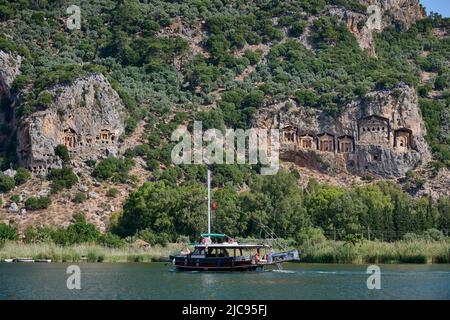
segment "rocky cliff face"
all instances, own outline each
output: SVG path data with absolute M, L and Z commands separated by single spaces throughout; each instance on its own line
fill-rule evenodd
M 281 159 L 330 174 L 345 172 L 353 173 L 363 176 L 369 174 L 387 178 L 404 176 L 406 172 L 427 163 L 431 160 L 431 155 L 427 144 L 424 138 L 426 131 L 418 105 L 417 96 L 414 89 L 404 84 L 400 84 L 396 89 L 372 92 L 359 100 L 350 102 L 338 117 L 334 118 L 320 110 L 295 106 L 286 111 L 283 103 L 269 106 L 261 110 L 255 121 L 255 126 L 269 128 L 279 128 L 281 140 Z
M 374 25 L 370 20 L 375 11 L 361 13 L 352 11 L 340 6 L 331 6 L 327 7 L 325 14 L 337 17 L 341 21 L 346 24 L 357 40 L 360 47 L 369 51 L 370 53 L 375 54 L 375 50 L 373 42 L 373 32 L 381 31 L 390 26 L 395 26 L 401 30 L 405 30 L 419 20 L 425 18 L 426 15 L 418 0 L 360 0 L 361 3 L 368 6 L 373 5 L 378 6 L 381 19 L 379 27 Z
M 0 99 L 4 94 L 9 95 L 12 82 L 17 75 L 20 74 L 20 69 L 22 58 L 20 55 L 14 56 L 1 50 L 0 51 Z
M 78 79 L 68 86 L 57 85 L 49 90 L 53 98 L 51 105 L 44 110 L 38 111 L 22 121 L 17 133 L 18 143 L 17 151 L 21 164 L 36 173 L 45 173 L 48 169 L 61 166 L 61 160 L 55 154 L 55 147 L 62 144 L 67 147 L 71 156 L 75 160 L 87 160 L 115 154 L 118 148 L 118 140 L 124 131 L 125 109 L 117 93 L 113 89 L 105 77 L 100 74 L 95 74 Z
M 0 103 L 6 103 L 10 104 L 14 97 L 12 97 L 10 91 L 12 83 L 15 77 L 20 74 L 20 69 L 22 58 L 20 55 L 15 56 L 0 50 Z M 13 124 L 10 122 L 11 117 L 11 112 L 5 112 L 5 108 L 0 108 L 0 127 L 6 126 L 9 127 Z M 0 132 L 0 151 L 2 151 L 6 141 L 10 138 L 2 132 Z
M 373 42 L 373 30 L 369 28 L 366 24 L 369 16 L 363 13 L 354 12 L 338 6 L 329 6 L 327 10 L 326 14 L 336 17 L 342 22 L 346 24 L 349 30 L 355 37 L 360 47 L 367 50 L 373 54 L 375 53 Z
M 408 28 L 417 21 L 421 19 L 425 18 L 426 14 L 424 10 L 420 4 L 419 0 L 360 0 L 358 1 L 366 5 L 375 5 L 380 7 L 382 15 L 382 29 L 392 25 L 396 26 L 403 30 Z

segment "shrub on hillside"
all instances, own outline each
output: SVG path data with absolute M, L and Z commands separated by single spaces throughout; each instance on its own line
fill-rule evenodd
M 77 176 L 74 173 L 72 168 L 67 166 L 66 166 L 61 169 L 52 169 L 49 174 L 48 177 L 49 180 L 52 181 L 52 191 L 55 193 L 60 191 L 64 189 L 65 188 L 69 188 L 76 184 L 78 180 Z
M 118 189 L 114 188 L 110 188 L 107 192 L 106 196 L 107 195 L 109 197 L 115 198 L 118 195 L 119 191 Z
M 120 159 L 113 157 L 109 157 L 103 160 L 98 163 L 93 172 L 92 175 L 96 178 L 100 180 L 106 180 L 112 178 L 116 181 L 124 182 L 127 180 L 129 171 L 134 164 L 134 161 L 131 159 Z
M 62 144 L 58 145 L 57 145 L 54 150 L 56 156 L 60 157 L 60 158 L 64 163 L 68 163 L 70 159 L 69 153 L 67 147 L 64 145 L 60 145 Z
M 0 192 L 7 192 L 14 188 L 15 187 L 15 183 L 14 179 L 1 173 L 0 174 Z
M 50 197 L 46 196 L 42 196 L 38 197 L 32 197 L 28 198 L 25 202 L 25 206 L 27 210 L 39 210 L 48 208 L 51 204 L 51 200 Z
M 86 194 L 82 192 L 77 192 L 73 200 L 76 203 L 83 203 L 87 198 Z
M 31 176 L 29 171 L 26 169 L 21 167 L 19 168 L 18 168 L 15 177 L 14 175 L 15 184 L 18 185 L 24 184 L 27 180 L 28 181 Z
M 18 238 L 18 233 L 17 228 L 10 225 L 4 223 L 0 223 L 0 240 L 17 240 Z

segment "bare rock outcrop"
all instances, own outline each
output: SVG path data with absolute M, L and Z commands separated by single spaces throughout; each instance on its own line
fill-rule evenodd
M 431 154 L 425 140 L 426 130 L 418 105 L 418 99 L 414 89 L 404 84 L 400 84 L 397 88 L 369 93 L 364 98 L 350 102 L 338 117 L 332 117 L 321 110 L 300 106 L 292 107 L 287 111 L 284 103 L 280 103 L 266 107 L 259 111 L 255 121 L 256 126 L 266 128 L 279 128 L 281 143 L 281 159 L 330 174 L 345 172 L 356 174 L 363 176 L 369 174 L 385 178 L 405 176 L 406 172 L 426 164 L 431 160 Z
M 426 14 L 418 0 L 360 0 L 361 3 L 368 6 L 377 6 L 380 11 L 369 11 L 364 13 L 352 11 L 341 6 L 328 6 L 326 9 L 326 14 L 337 17 L 339 20 L 347 25 L 350 31 L 355 37 L 360 47 L 367 50 L 374 55 L 375 51 L 373 40 L 373 32 L 379 32 L 390 26 L 394 26 L 401 30 L 405 30 L 418 21 L 425 18 Z M 372 25 L 369 20 L 375 12 L 379 13 L 381 20 L 379 26 Z
M 364 13 L 355 12 L 339 6 L 329 6 L 327 9 L 327 14 L 331 16 L 337 17 L 340 21 L 346 24 L 349 30 L 355 37 L 361 49 L 367 49 L 371 54 L 375 54 L 375 50 L 373 42 L 373 30 L 367 26 L 368 15 Z
M 393 25 L 403 30 L 407 29 L 419 20 L 425 18 L 426 14 L 423 8 L 420 4 L 419 0 L 360 0 L 358 1 L 366 5 L 374 5 L 378 6 L 381 10 L 382 18 L 382 30 L 389 26 Z
M 72 160 L 81 160 L 96 159 L 103 156 L 114 155 L 118 149 L 118 140 L 124 131 L 124 122 L 126 115 L 125 109 L 120 98 L 103 75 L 99 74 L 93 74 L 76 80 L 70 86 L 58 85 L 48 90 L 53 98 L 52 104 L 44 110 L 37 111 L 21 121 L 17 135 L 18 143 L 17 152 L 21 164 L 36 173 L 46 173 L 49 168 L 61 167 L 61 159 L 55 155 L 55 146 L 64 145 L 68 148 Z
M 13 81 L 16 76 L 20 74 L 20 69 L 22 58 L 20 55 L 15 56 L 4 51 L 0 50 L 0 96 L 1 98 L 4 94 L 9 95 L 11 86 Z
M 11 94 L 11 87 L 15 77 L 20 74 L 20 68 L 22 61 L 22 57 L 19 55 L 16 56 L 12 54 L 0 50 L 0 101 L 6 99 L 7 103 L 11 103 L 14 99 Z M 0 127 L 9 127 L 12 125 L 10 121 L 11 116 L 4 109 L 0 109 Z M 2 151 L 7 142 L 9 138 L 6 134 L 0 132 L 0 151 Z

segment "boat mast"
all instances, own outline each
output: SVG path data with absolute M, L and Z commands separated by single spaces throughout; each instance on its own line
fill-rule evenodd
M 208 199 L 208 234 L 212 233 L 211 232 L 211 190 L 210 192 L 211 184 L 211 172 L 209 168 L 208 167 L 207 174 L 207 181 Z

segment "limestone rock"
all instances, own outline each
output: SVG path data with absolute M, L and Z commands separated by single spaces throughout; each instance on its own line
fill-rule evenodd
M 1 50 L 0 51 L 0 98 L 4 94 L 9 95 L 10 91 L 11 85 L 15 77 L 20 74 L 20 66 L 22 61 L 22 57 L 20 55 L 14 56 Z
M 355 12 L 339 6 L 331 6 L 327 8 L 327 14 L 333 16 L 337 17 L 343 23 L 347 24 L 349 30 L 355 37 L 359 45 L 362 49 L 366 49 L 373 54 L 375 54 L 375 50 L 373 42 L 373 37 L 372 30 L 367 27 L 366 22 L 370 16 L 368 14 Z
M 12 178 L 14 178 L 17 172 L 15 172 L 17 171 L 12 169 L 8 169 L 4 171 L 3 174 Z
M 431 160 L 431 154 L 425 140 L 426 130 L 418 105 L 418 99 L 414 89 L 404 84 L 400 84 L 395 89 L 378 91 L 367 94 L 364 98 L 350 102 L 336 119 L 321 110 L 298 106 L 285 111 L 282 102 L 260 109 L 254 123 L 256 127 L 265 128 L 280 128 L 280 158 L 286 161 L 293 162 L 301 166 L 312 168 L 328 174 L 343 172 L 349 172 L 363 176 L 368 174 L 384 177 L 400 177 L 405 175 L 407 171 L 423 166 Z M 276 127 L 274 118 L 279 123 Z
M 14 213 L 19 211 L 19 209 L 16 203 L 14 202 L 12 202 L 9 207 L 8 210 L 9 212 L 13 212 Z
M 373 41 L 373 32 L 379 32 L 390 26 L 394 26 L 402 30 L 406 30 L 417 21 L 427 17 L 418 0 L 360 0 L 359 2 L 368 6 L 373 5 L 378 6 L 381 17 L 380 26 L 380 30 L 369 26 L 367 23 L 374 12 L 355 12 L 347 9 L 341 6 L 328 6 L 326 9 L 326 14 L 337 17 L 341 22 L 345 23 L 358 42 L 359 46 L 363 49 L 367 49 L 371 54 L 375 55 L 375 49 Z
M 82 192 L 88 192 L 89 190 L 89 188 L 85 185 L 80 185 L 78 188 L 79 191 Z
M 393 25 L 401 29 L 401 30 L 405 30 L 419 20 L 425 18 L 426 14 L 423 8 L 420 4 L 419 0 L 388 0 L 390 1 L 382 0 L 358 0 L 362 3 L 368 5 L 375 5 L 380 7 L 382 16 L 382 29 L 387 27 Z
M 21 208 L 20 210 L 20 214 L 23 215 L 24 215 L 28 212 L 27 211 L 25 208 Z
M 124 131 L 124 122 L 126 115 L 125 109 L 119 96 L 113 89 L 106 78 L 101 74 L 93 74 L 76 80 L 70 85 L 58 85 L 47 90 L 53 95 L 53 101 L 47 109 L 38 111 L 23 120 L 18 131 L 18 143 L 17 152 L 21 165 L 36 173 L 46 173 L 48 169 L 61 167 L 61 160 L 55 154 L 54 150 L 57 145 L 66 145 L 73 161 L 83 161 L 100 157 L 117 152 L 120 137 Z
M 99 197 L 99 194 L 95 192 L 89 192 L 88 195 L 89 198 L 96 199 Z
M 44 197 L 49 195 L 48 194 L 50 193 L 50 190 L 41 190 L 38 192 L 38 196 L 40 197 Z

